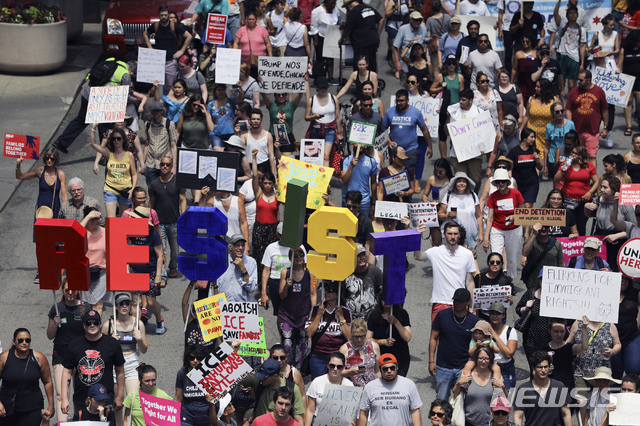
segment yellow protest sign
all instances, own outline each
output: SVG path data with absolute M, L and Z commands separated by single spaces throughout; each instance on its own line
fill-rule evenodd
M 263 317 L 259 317 L 259 324 L 261 332 L 260 337 L 260 342 L 243 342 L 237 351 L 238 354 L 242 356 L 254 356 L 264 358 L 268 356 L 265 334 L 264 328 Z
M 204 341 L 210 341 L 222 335 L 222 330 L 220 306 L 220 302 L 227 301 L 224 292 L 216 295 L 194 302 L 194 306 Z
M 296 178 L 309 183 L 306 207 L 310 209 L 316 209 L 325 205 L 322 195 L 326 192 L 334 171 L 332 168 L 314 165 L 284 156 L 283 156 L 278 167 L 278 179 L 277 198 L 279 202 L 286 202 L 286 192 L 287 184 L 291 179 Z

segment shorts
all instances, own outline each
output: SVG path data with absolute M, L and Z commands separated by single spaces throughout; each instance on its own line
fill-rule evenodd
M 587 153 L 589 158 L 596 158 L 598 150 L 599 144 L 599 135 L 593 135 L 585 133 L 579 133 L 579 140 L 581 145 L 585 146 Z
M 325 128 L 325 133 L 324 138 L 321 134 L 321 127 L 315 127 L 313 124 L 309 130 L 309 139 L 324 139 L 326 143 L 333 144 L 335 140 L 335 129 L 329 128 Z
M 566 80 L 576 80 L 578 76 L 580 70 L 580 66 L 579 62 L 575 61 L 568 56 L 561 54 L 557 54 L 560 65 L 562 77 Z
M 527 182 L 523 182 L 523 185 L 518 184 L 518 189 L 521 193 L 525 203 L 535 203 L 538 195 L 540 184 L 539 180 L 536 179 L 535 181 Z
M 156 272 L 155 271 L 149 273 L 150 286 L 150 291 L 140 292 L 141 295 L 152 297 L 156 297 L 161 295 L 161 289 L 160 287 L 155 285 L 155 280 Z
M 107 190 L 103 190 L 104 202 L 105 204 L 110 203 L 117 203 L 125 205 L 132 205 L 132 201 L 118 194 L 114 194 L 113 192 Z
M 140 361 L 138 351 L 132 353 L 124 355 L 125 363 L 124 365 L 125 381 L 139 380 L 139 376 L 137 370 L 138 366 L 140 365 Z M 115 368 L 113 373 L 114 379 L 114 383 L 116 380 Z

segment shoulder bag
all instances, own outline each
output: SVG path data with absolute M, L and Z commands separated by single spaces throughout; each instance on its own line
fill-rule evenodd
M 308 375 L 311 373 L 310 368 L 310 358 L 312 354 L 315 347 L 322 336 L 327 330 L 332 322 L 334 321 L 335 317 L 335 311 L 330 320 L 326 324 L 324 328 L 319 332 L 317 330 L 312 339 L 312 344 L 308 354 L 304 358 L 301 364 L 300 371 L 302 375 Z

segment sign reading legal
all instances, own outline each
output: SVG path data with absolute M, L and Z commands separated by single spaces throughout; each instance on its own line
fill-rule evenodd
M 378 201 L 375 205 L 375 217 L 382 218 L 386 218 L 400 220 L 404 217 L 408 215 L 408 211 L 407 204 L 403 203 L 396 202 L 392 202 Z

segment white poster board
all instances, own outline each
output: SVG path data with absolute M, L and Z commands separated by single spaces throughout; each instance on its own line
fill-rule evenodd
M 353 121 L 349 130 L 348 138 L 348 142 L 358 144 L 370 146 L 374 145 L 377 128 L 377 126 L 373 124 L 366 123 Z
M 239 340 L 245 342 L 260 342 L 260 338 L 261 330 L 259 325 L 258 308 L 256 302 L 221 302 L 220 305 L 222 328 L 223 328 L 223 340 L 228 341 Z
M 375 138 L 374 143 L 374 147 L 376 151 L 382 152 L 386 166 L 390 164 L 388 145 L 389 130 L 387 128 L 382 134 Z M 381 164 L 381 168 L 383 168 L 382 166 Z
M 420 203 L 414 203 L 408 204 L 408 211 L 413 227 L 416 228 L 420 225 L 425 225 L 431 228 L 439 226 L 437 215 L 437 207 L 438 203 L 434 202 L 424 202 Z
M 102 123 L 112 123 L 124 121 L 125 114 L 129 90 L 129 86 L 102 86 L 100 87 L 92 87 L 90 93 L 88 101 L 87 112 L 85 118 L 85 124 Z
M 138 50 L 138 65 L 136 78 L 138 82 L 154 83 L 157 80 L 161 86 L 165 84 L 165 75 L 166 51 L 154 49 L 144 48 L 140 47 Z
M 593 321 L 617 323 L 618 319 L 619 298 L 622 274 L 609 272 L 545 266 L 543 270 L 541 297 L 540 316 L 570 319 L 582 319 L 583 314 Z
M 383 185 L 384 193 L 386 195 L 390 195 L 395 194 L 400 191 L 406 191 L 411 188 L 411 184 L 409 180 L 409 176 L 407 168 L 402 172 L 391 176 L 380 178 L 380 184 Z
M 499 302 L 506 308 L 510 307 L 510 303 L 507 296 L 511 295 L 511 286 L 490 286 L 473 289 L 473 309 L 488 309 L 494 302 Z
M 623 73 L 618 74 L 601 67 L 596 67 L 592 82 L 599 87 L 605 92 L 607 103 L 621 107 L 626 107 L 635 81 L 635 77 Z
M 216 54 L 215 75 L 215 83 L 220 84 L 237 84 L 239 79 L 241 60 L 241 49 L 221 48 L 217 48 Z
M 482 111 L 479 115 L 450 123 L 447 126 L 458 161 L 462 162 L 479 156 L 483 153 L 488 153 L 492 151 L 495 143 L 496 132 L 491 115 L 489 111 Z
M 339 41 L 342 36 L 342 32 L 339 25 L 327 25 L 327 28 L 324 41 L 322 54 L 324 58 L 329 58 L 340 59 L 340 48 Z
M 377 201 L 375 205 L 375 217 L 382 218 L 387 218 L 399 220 L 408 215 L 408 211 L 407 204 L 398 202 L 393 202 Z
M 319 166 L 323 166 L 324 156 L 325 143 L 324 139 L 301 139 L 300 156 L 300 160 L 307 163 L 312 164 Z
M 611 402 L 615 402 L 616 409 L 609 413 L 609 424 L 616 425 L 640 425 L 640 394 L 627 392 L 628 393 L 623 393 L 611 394 Z
M 363 390 L 361 387 L 336 385 L 328 383 L 325 384 L 322 399 L 317 408 L 317 416 L 314 420 L 314 425 L 331 426 L 350 426 L 355 418 L 357 413 L 359 413 L 359 405 Z
M 308 57 L 276 57 L 260 56 L 258 63 L 258 74 L 260 78 L 259 84 L 260 92 L 267 93 L 304 93 L 306 89 L 306 82 L 304 78 L 307 72 Z
M 417 96 L 409 96 L 409 104 L 419 110 L 422 114 L 429 131 L 431 138 L 438 138 L 439 117 L 442 100 L 441 98 L 425 98 Z M 390 100 L 390 105 L 395 107 L 395 95 L 391 95 Z M 418 128 L 416 128 L 418 136 L 423 136 L 422 131 Z
M 497 50 L 497 41 L 496 30 L 494 27 L 497 23 L 497 16 L 482 16 L 474 14 L 472 15 L 457 15 L 461 21 L 460 30 L 466 34 L 467 32 L 467 25 L 469 21 L 473 20 L 477 21 L 480 25 L 480 29 L 478 34 L 487 34 L 493 50 Z M 463 64 L 463 61 L 459 62 Z

